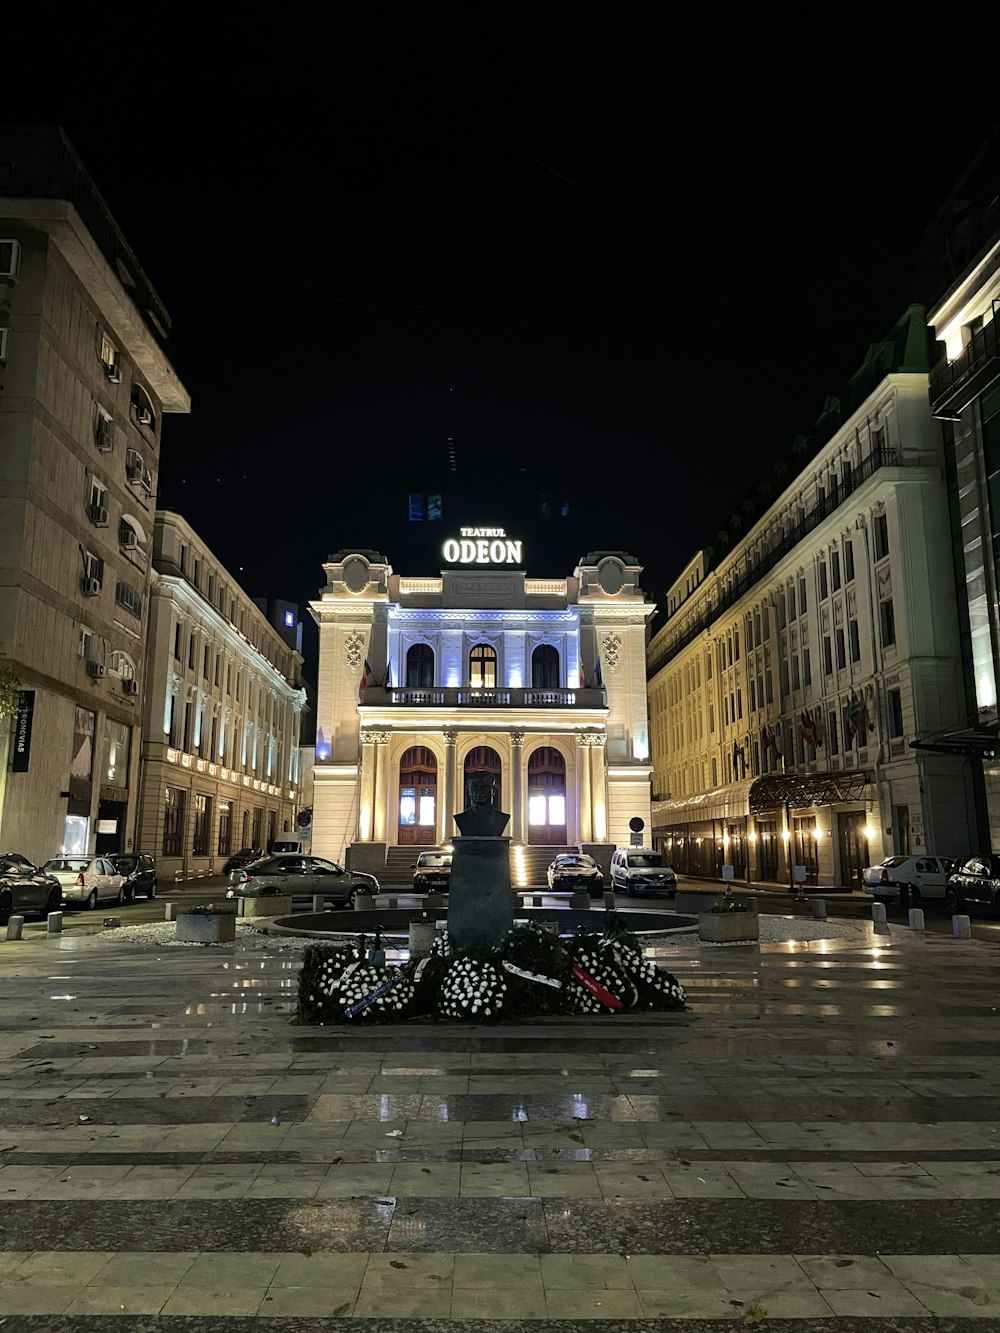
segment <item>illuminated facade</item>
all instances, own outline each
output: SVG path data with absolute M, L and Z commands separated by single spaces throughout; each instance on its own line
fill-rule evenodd
M 293 836 L 298 801 L 299 721 L 306 694 L 299 684 L 302 657 L 241 588 L 182 517 L 168 510 L 156 511 L 151 591 L 139 830 L 141 849 L 155 855 L 163 878 L 218 872 L 230 853 L 244 846 L 267 847 L 276 837 Z
M 514 872 L 524 882 L 557 847 L 606 847 L 629 840 L 629 818 L 649 819 L 650 772 L 645 684 L 645 622 L 653 609 L 639 588 L 640 567 L 625 553 L 592 553 L 569 578 L 533 579 L 512 565 L 521 551 L 498 529 L 469 529 L 468 543 L 485 543 L 470 554 L 477 567 L 448 568 L 435 578 L 396 575 L 383 556 L 371 551 L 343 551 L 326 562 L 327 587 L 310 607 L 319 627 L 319 669 L 312 833 L 312 851 L 376 868 L 412 857 L 413 846 L 445 844 L 454 836 L 453 815 L 465 807 L 464 775 L 474 768 L 492 769 L 498 775 L 500 807 L 509 812 Z M 444 549 L 462 564 L 459 539 L 450 539 Z
M 6 718 L 0 726 L 0 846 L 40 861 L 60 853 L 134 849 L 152 528 L 164 413 L 187 413 L 191 404 L 167 353 L 170 318 L 70 144 L 58 129 L 0 128 L 0 664 L 21 682 L 14 728 Z
M 952 725 L 962 717 L 958 627 L 952 578 L 942 442 L 927 405 L 928 350 L 922 310 L 913 307 L 854 375 L 844 404 L 830 400 L 810 443 L 801 441 L 797 475 L 781 477 L 780 491 L 759 516 L 745 507 L 727 550 L 697 555 L 668 590 L 667 620 L 648 645 L 655 840 L 681 872 L 718 878 L 730 864 L 735 878 L 790 884 L 794 865 L 804 866 L 807 884 L 856 884 L 859 868 L 884 855 L 924 851 L 960 855 L 972 844 L 970 774 L 953 758 L 911 749 L 914 737 Z

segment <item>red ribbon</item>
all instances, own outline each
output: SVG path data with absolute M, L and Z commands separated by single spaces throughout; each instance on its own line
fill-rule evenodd
M 572 962 L 570 966 L 570 974 L 576 980 L 606 1007 L 615 1011 L 623 1009 L 622 1001 L 601 985 L 576 962 Z

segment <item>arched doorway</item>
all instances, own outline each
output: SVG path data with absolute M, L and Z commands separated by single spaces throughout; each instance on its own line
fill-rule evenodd
M 464 761 L 463 809 L 469 808 L 468 777 L 470 773 L 477 770 L 486 770 L 495 776 L 495 808 L 502 809 L 502 797 L 501 776 L 502 768 L 500 754 L 490 746 L 478 746 L 469 751 Z
M 528 762 L 528 844 L 567 845 L 566 807 L 566 773 L 565 762 L 559 751 L 553 747 L 542 746 L 531 753 Z
M 405 686 L 412 688 L 431 688 L 434 683 L 434 653 L 429 644 L 419 643 L 413 645 L 408 649 L 406 659 L 406 673 Z
M 550 644 L 541 644 L 534 649 L 531 660 L 531 684 L 533 689 L 557 689 L 560 684 L 559 656 L 557 648 Z
M 425 746 L 415 746 L 408 749 L 400 759 L 397 843 L 401 845 L 432 845 L 436 842 L 437 818 L 436 790 L 437 784 L 437 761 L 432 751 Z
M 480 644 L 471 649 L 469 663 L 469 682 L 470 688 L 480 690 L 491 690 L 496 688 L 497 682 L 497 655 L 495 649 L 488 645 Z

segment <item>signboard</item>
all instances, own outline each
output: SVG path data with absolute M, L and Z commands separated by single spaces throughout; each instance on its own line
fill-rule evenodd
M 735 877 L 735 867 L 731 864 L 724 864 L 722 867 L 722 877 L 724 881 L 733 881 Z
M 630 846 L 635 847 L 642 847 L 643 843 L 642 832 L 632 832 L 630 835 Z
M 632 817 L 629 822 L 629 828 L 634 833 L 641 833 L 644 829 L 645 825 L 644 820 L 640 817 Z
M 523 541 L 508 539 L 503 528 L 462 527 L 459 539 L 450 538 L 445 541 L 442 548 L 442 557 L 449 564 L 481 565 L 522 564 Z
M 298 827 L 304 829 L 310 827 L 312 816 L 311 810 L 303 809 L 298 812 L 296 819 Z
M 11 767 L 13 772 L 27 772 L 29 768 L 35 695 L 35 691 L 20 691 L 15 716 L 15 721 L 13 755 Z
M 96 822 L 96 834 L 115 834 L 117 831 L 118 823 L 118 819 L 98 819 Z

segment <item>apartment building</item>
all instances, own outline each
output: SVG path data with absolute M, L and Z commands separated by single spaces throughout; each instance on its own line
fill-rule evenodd
M 249 845 L 264 848 L 294 828 L 298 800 L 299 718 L 306 695 L 300 684 L 301 656 L 288 644 L 185 520 L 171 510 L 158 510 L 155 517 L 149 627 L 139 828 L 142 847 L 157 856 L 162 878 L 216 872 L 232 851 Z
M 60 852 L 113 851 L 135 846 L 136 802 L 153 521 L 163 417 L 191 406 L 166 350 L 172 321 L 65 135 L 57 129 L 0 127 L 0 666 L 19 681 L 16 714 L 0 728 L 0 845 L 39 861 Z
M 962 717 L 959 629 L 952 575 L 943 445 L 927 404 L 929 345 L 923 309 L 913 306 L 882 341 L 874 345 L 840 399 L 829 399 L 809 438 L 799 437 L 790 464 L 780 464 L 721 536 L 718 548 L 697 553 L 667 592 L 666 619 L 647 646 L 654 795 L 652 809 L 654 840 L 681 872 L 715 878 L 730 874 L 736 879 L 793 884 L 798 865 L 807 884 L 856 884 L 860 867 L 886 854 L 929 851 L 960 856 L 974 843 L 969 772 L 960 759 L 911 747 L 916 737 L 955 725 Z

